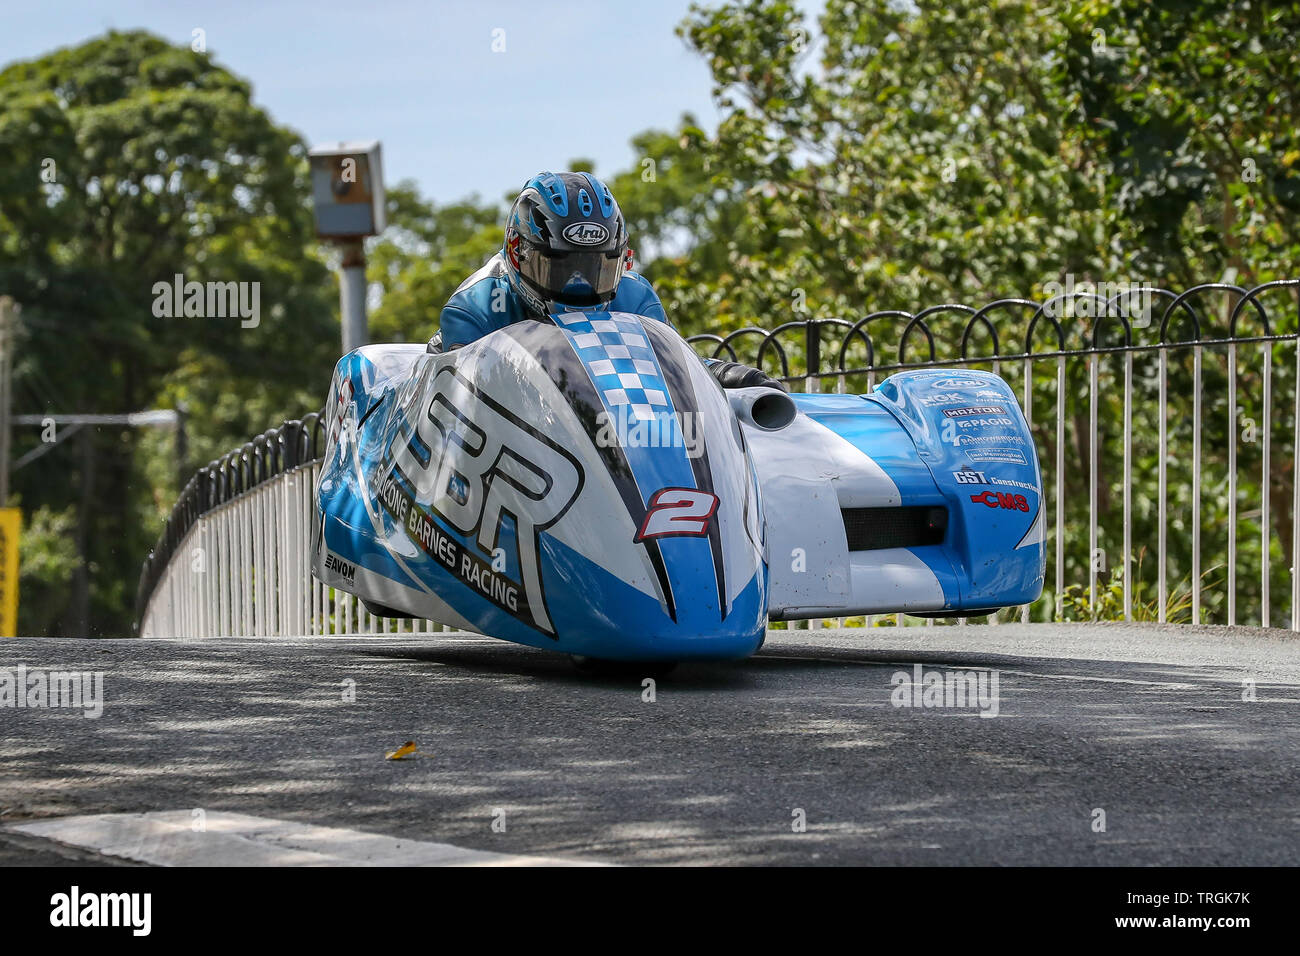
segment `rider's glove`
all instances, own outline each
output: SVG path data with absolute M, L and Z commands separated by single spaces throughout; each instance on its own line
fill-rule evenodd
M 788 391 L 785 384 L 769 376 L 761 370 L 735 362 L 723 361 L 712 361 L 707 367 L 723 388 L 771 387 L 783 391 Z

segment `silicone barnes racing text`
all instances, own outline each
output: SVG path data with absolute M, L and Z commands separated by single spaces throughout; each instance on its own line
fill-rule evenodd
M 312 570 L 321 581 L 360 597 L 378 612 L 419 617 L 517 642 L 597 659 L 647 661 L 743 658 L 761 646 L 768 621 L 902 611 L 917 615 L 972 615 L 1031 602 L 1042 592 L 1045 561 L 1040 470 L 1029 430 L 1007 384 L 991 373 L 920 370 L 894 374 L 869 395 L 790 394 L 767 388 L 721 389 L 686 342 L 667 324 L 629 314 L 576 312 L 517 322 L 448 354 L 430 354 L 423 345 L 368 345 L 340 359 L 328 403 L 328 442 L 316 492 Z

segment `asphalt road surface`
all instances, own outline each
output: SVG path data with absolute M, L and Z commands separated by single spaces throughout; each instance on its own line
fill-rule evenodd
M 0 708 L 0 865 L 127 861 L 11 829 L 70 815 L 205 810 L 528 856 L 639 864 L 1296 864 L 1300 854 L 1300 640 L 1283 631 L 1145 626 L 1030 625 L 773 632 L 757 657 L 739 663 L 682 666 L 647 690 L 638 674 L 597 679 L 578 675 L 567 658 L 475 636 L 182 641 L 9 639 L 0 643 L 0 667 L 104 672 L 104 713 L 93 719 L 67 709 Z M 990 697 L 947 706 L 919 706 L 928 672 L 982 679 Z M 384 755 L 410 739 L 419 753 L 397 762 Z

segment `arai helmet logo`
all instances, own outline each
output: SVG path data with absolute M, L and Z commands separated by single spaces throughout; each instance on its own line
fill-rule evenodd
M 608 230 L 603 224 L 587 221 L 571 223 L 563 230 L 562 235 L 564 239 L 575 244 L 584 245 L 597 245 L 606 242 L 609 236 Z
M 989 383 L 985 380 L 968 378 L 944 378 L 946 379 L 933 380 L 929 381 L 930 387 L 937 389 L 978 388 L 985 386 Z

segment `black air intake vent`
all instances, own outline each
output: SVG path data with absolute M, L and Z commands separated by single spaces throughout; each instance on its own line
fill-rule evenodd
M 849 551 L 858 551 L 942 544 L 949 518 L 946 508 L 939 506 L 921 506 L 917 507 L 886 507 L 842 509 Z

